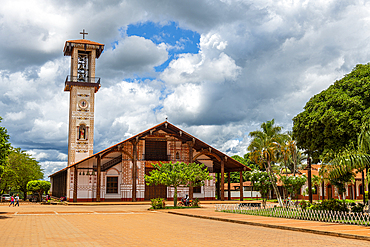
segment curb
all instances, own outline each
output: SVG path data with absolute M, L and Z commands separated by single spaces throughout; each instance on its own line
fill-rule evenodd
M 241 224 L 256 226 L 285 230 L 303 232 L 329 236 L 340 237 L 344 238 L 361 240 L 370 241 L 370 237 L 351 234 L 340 233 L 325 231 L 309 229 L 293 227 L 274 225 L 262 223 L 253 222 L 237 220 L 221 218 L 209 216 L 196 215 L 183 213 L 175 212 L 168 211 L 167 213 L 184 216 L 199 218 L 227 222 Z
M 134 202 L 136 203 L 128 202 L 110 203 L 111 202 L 103 203 L 78 203 L 68 202 L 63 205 L 70 206 L 104 206 L 127 205 L 150 205 L 150 202 Z

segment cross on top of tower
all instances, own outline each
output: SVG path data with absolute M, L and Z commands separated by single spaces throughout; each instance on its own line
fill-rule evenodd
M 84 29 L 82 30 L 84 31 L 79 33 L 83 35 L 83 39 L 85 39 L 85 35 L 89 35 L 88 34 L 87 32 L 86 34 Z

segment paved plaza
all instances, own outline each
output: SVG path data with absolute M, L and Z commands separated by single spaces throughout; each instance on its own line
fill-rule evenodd
M 149 205 L 106 205 L 102 206 L 82 205 L 76 206 L 23 204 L 19 207 L 9 207 L 3 204 L 0 208 L 0 246 L 7 246 L 251 246 L 350 246 L 370 246 L 370 241 L 351 239 L 301 232 L 285 230 L 199 218 L 170 214 L 165 211 L 148 211 Z M 175 211 L 185 213 L 211 215 L 213 211 L 213 205 L 206 205 L 201 209 L 184 209 Z M 233 216 L 232 214 L 218 213 L 225 215 Z M 334 228 L 339 224 L 333 224 Z

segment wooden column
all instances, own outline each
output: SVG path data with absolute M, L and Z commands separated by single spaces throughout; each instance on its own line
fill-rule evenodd
M 99 154 L 97 157 L 97 177 L 96 194 L 96 201 L 99 202 L 100 202 L 101 184 L 101 158 Z
M 77 176 L 78 176 L 77 170 L 77 166 L 78 165 L 74 166 L 74 183 L 73 198 L 73 202 L 77 202 L 77 186 L 78 180 Z
M 364 174 L 369 174 L 368 170 L 369 168 L 367 164 L 366 167 L 366 173 Z M 369 184 L 367 184 L 366 189 L 366 191 L 369 191 Z
M 216 191 L 217 199 L 220 200 L 220 173 L 217 173 L 216 189 Z
M 189 163 L 193 163 L 193 150 L 194 142 L 192 141 L 188 141 L 187 144 L 188 144 L 189 152 Z M 189 186 L 189 197 L 192 201 L 193 197 L 193 186 Z
M 325 183 L 323 179 L 322 184 L 322 200 L 326 199 L 325 198 Z
M 231 185 L 230 182 L 231 184 L 230 172 L 228 172 L 228 200 L 231 200 Z
M 243 195 L 243 171 L 240 171 L 240 201 L 243 201 L 244 200 Z
M 137 188 L 136 184 L 137 170 L 137 150 L 138 138 L 135 139 L 137 140 L 134 140 L 131 142 L 133 146 L 133 153 L 132 157 L 133 157 L 132 163 L 133 161 L 132 174 L 132 201 L 135 202 L 136 202 L 136 192 Z
M 221 185 L 220 183 L 221 189 L 221 200 L 224 201 L 224 181 L 225 183 L 224 178 L 224 159 L 221 159 Z

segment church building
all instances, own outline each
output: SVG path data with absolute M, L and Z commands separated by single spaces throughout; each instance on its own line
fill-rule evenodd
M 159 197 L 171 200 L 174 195 L 174 189 L 163 185 L 149 186 L 145 183 L 144 176 L 154 169 L 152 163 L 169 162 L 202 163 L 215 179 L 209 181 L 205 181 L 205 185 L 200 187 L 178 187 L 179 198 L 188 194 L 192 198 L 198 198 L 204 200 L 214 200 L 216 197 L 224 201 L 224 185 L 224 173 L 239 171 L 242 183 L 242 172 L 251 169 L 193 136 L 180 129 L 167 121 L 161 123 L 134 136 L 94 154 L 93 151 L 95 94 L 100 89 L 100 78 L 95 77 L 95 61 L 102 53 L 105 45 L 87 40 L 83 30 L 83 39 L 66 41 L 64 48 L 64 56 L 71 56 L 71 71 L 65 82 L 65 91 L 70 93 L 68 148 L 68 163 L 67 167 L 49 176 L 52 184 L 50 192 L 54 197 L 66 197 L 68 201 L 98 201 L 141 201 Z M 241 185 L 240 198 L 244 197 Z

